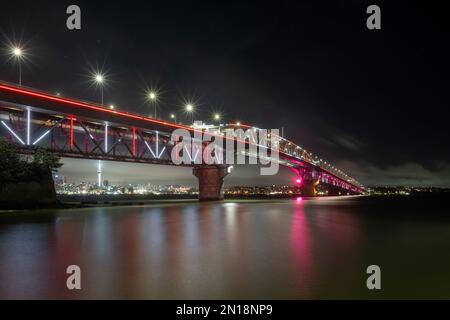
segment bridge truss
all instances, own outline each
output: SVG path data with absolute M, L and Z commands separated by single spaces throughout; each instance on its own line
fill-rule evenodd
M 58 97 L 29 88 L 0 83 L 0 134 L 19 147 L 25 153 L 31 153 L 37 148 L 43 148 L 64 157 L 145 163 L 169 165 L 175 165 L 170 156 L 175 145 L 170 139 L 172 130 L 177 129 L 195 130 L 191 127 L 120 111 L 111 110 L 102 106 L 77 100 Z M 276 139 L 269 138 L 270 148 L 278 151 L 280 164 L 290 167 L 296 174 L 299 179 L 311 185 L 323 184 L 342 189 L 355 194 L 364 193 L 364 187 L 355 180 L 323 160 L 290 141 L 277 135 Z M 256 131 L 261 130 L 244 125 L 231 124 L 216 128 L 223 134 L 237 126 Z M 198 149 L 184 150 L 192 161 L 199 153 L 203 153 L 204 143 Z M 195 162 L 180 165 L 198 167 Z M 216 162 L 222 165 L 224 156 Z

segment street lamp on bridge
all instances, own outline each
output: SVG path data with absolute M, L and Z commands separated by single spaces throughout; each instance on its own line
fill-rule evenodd
M 11 48 L 11 53 L 13 57 L 17 60 L 19 69 L 19 83 L 20 87 L 22 83 L 22 71 L 21 62 L 24 57 L 24 53 L 22 49 L 20 47 L 16 46 Z
M 194 105 L 191 103 L 187 103 L 185 107 L 186 112 L 191 114 L 191 121 L 193 125 L 194 119 Z
M 104 104 L 104 93 L 103 91 L 105 83 L 105 75 L 100 72 L 96 72 L 92 74 L 92 81 L 93 81 L 95 85 L 99 87 L 101 92 L 101 106 L 105 105 Z M 102 163 L 100 159 L 98 162 L 98 168 L 97 172 L 98 178 L 98 185 L 99 189 L 102 185 L 101 183 L 102 169 Z M 105 152 L 109 151 L 108 150 L 108 125 L 109 124 L 105 123 L 105 135 L 104 144 Z M 114 105 L 110 105 L 109 107 L 110 109 L 114 109 Z
M 105 81 L 105 77 L 103 74 L 99 73 L 95 73 L 93 76 L 93 79 L 96 85 L 100 87 L 101 93 L 101 105 L 103 106 L 104 101 L 103 89 Z
M 158 95 L 156 91 L 152 90 L 147 93 L 147 98 L 149 102 L 153 104 L 154 108 L 154 115 L 153 115 L 156 120 L 157 117 L 157 107 L 156 103 L 158 100 Z

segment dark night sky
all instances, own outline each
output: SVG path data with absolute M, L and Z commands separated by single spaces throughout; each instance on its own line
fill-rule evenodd
M 228 121 L 240 120 L 264 128 L 285 128 L 285 135 L 299 144 L 330 161 L 365 184 L 394 184 L 450 186 L 450 171 L 448 133 L 449 105 L 449 26 L 443 2 L 435 1 L 368 1 L 187 1 L 164 1 L 139 2 L 93 1 L 18 1 L 3 3 L 0 14 L 1 40 L 5 46 L 9 40 L 22 40 L 29 52 L 30 60 L 23 74 L 23 84 L 89 100 L 99 100 L 99 93 L 89 87 L 87 76 L 91 66 L 100 66 L 109 72 L 109 87 L 105 92 L 105 100 L 131 112 L 151 113 L 142 98 L 147 84 L 156 83 L 164 90 L 160 111 L 165 116 L 180 109 L 182 97 L 196 98 L 206 121 L 212 110 L 221 110 Z M 126 172 L 129 180 L 140 180 L 143 171 L 148 171 L 148 179 L 158 181 L 167 168 L 124 164 L 108 164 L 109 168 Z M 62 171 L 70 177 L 95 177 L 95 165 L 86 161 L 81 167 L 70 160 Z M 66 30 L 66 7 L 71 4 L 80 5 L 82 13 L 82 31 Z M 371 31 L 366 28 L 366 7 L 377 3 L 382 9 L 382 30 Z M 0 80 L 16 81 L 18 71 L 3 56 L 0 66 Z M 239 174 L 227 179 L 233 183 L 246 183 L 255 170 L 238 169 Z M 283 171 L 276 179 L 254 180 L 260 182 L 288 182 L 289 173 Z M 189 172 L 179 170 L 178 181 L 189 180 Z M 125 176 L 112 172 L 109 180 L 125 180 Z

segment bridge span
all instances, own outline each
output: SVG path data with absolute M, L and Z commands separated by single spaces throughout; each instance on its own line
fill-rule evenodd
M 200 164 L 193 160 L 198 154 L 202 155 L 206 144 L 200 144 L 199 150 L 182 150 L 182 154 L 186 153 L 193 162 L 176 164 L 171 157 L 172 150 L 176 147 L 176 142 L 171 141 L 172 132 L 177 129 L 183 129 L 192 132 L 206 130 L 194 125 L 190 126 L 113 109 L 90 102 L 59 96 L 32 88 L 20 86 L 0 81 L 0 135 L 19 147 L 20 152 L 31 153 L 38 148 L 43 148 L 64 157 L 144 163 L 164 165 L 181 165 L 193 168 L 193 174 L 199 179 L 199 200 L 221 200 L 223 180 L 228 173 L 228 165 L 220 159 L 213 164 Z M 306 196 L 316 196 L 319 189 L 325 190 L 325 194 L 332 195 L 362 194 L 366 190 L 360 183 L 339 169 L 289 140 L 277 136 L 276 143 L 271 143 L 269 150 L 276 150 L 279 164 L 291 168 L 296 176 L 295 182 L 301 186 L 302 194 Z M 229 139 L 226 134 L 227 130 L 239 128 L 256 131 L 261 130 L 244 124 L 237 123 L 217 126 L 211 129 Z M 249 146 L 258 142 L 246 140 L 246 156 L 250 157 Z M 233 143 L 238 143 L 241 138 L 233 136 Z

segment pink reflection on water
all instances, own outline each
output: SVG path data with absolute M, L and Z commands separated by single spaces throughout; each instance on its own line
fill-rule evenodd
M 293 258 L 296 271 L 296 286 L 298 291 L 302 296 L 307 297 L 311 296 L 312 284 L 314 277 L 312 245 L 310 231 L 304 209 L 304 203 L 300 203 L 304 200 L 300 197 L 296 199 L 295 213 L 292 217 L 291 232 L 291 241 Z

